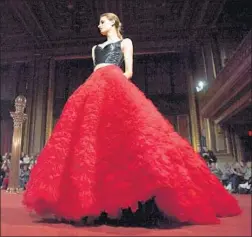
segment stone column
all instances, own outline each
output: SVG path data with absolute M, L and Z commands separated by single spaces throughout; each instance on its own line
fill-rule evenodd
M 10 113 L 12 118 L 13 118 L 14 127 L 12 145 L 10 170 L 9 183 L 8 187 L 7 192 L 14 193 L 18 192 L 19 188 L 19 177 L 20 161 L 22 138 L 22 127 L 24 122 L 27 118 L 27 116 L 24 112 L 24 110 L 26 106 L 26 98 L 23 96 L 18 96 L 15 100 L 15 105 L 16 111 Z
M 210 150 L 215 150 L 215 148 L 213 146 L 213 139 L 212 128 L 210 119 L 205 119 L 206 133 L 206 140 L 207 148 Z
M 231 146 L 232 150 L 231 149 L 232 153 L 232 154 L 236 162 L 237 161 L 238 161 L 237 149 L 236 144 L 235 137 L 235 133 L 233 129 L 231 128 L 230 132 L 232 147 Z
M 216 152 L 226 152 L 226 143 L 225 134 L 223 129 L 219 124 L 215 124 L 214 126 L 215 136 L 215 142 Z
M 50 61 L 49 66 L 49 78 L 48 83 L 47 102 L 47 106 L 46 125 L 46 142 L 50 136 L 52 132 L 53 126 L 53 106 L 54 100 L 55 82 L 55 61 L 53 57 Z
M 189 59 L 185 60 L 185 67 L 187 76 L 188 88 L 188 94 L 189 106 L 190 112 L 189 110 L 190 116 L 191 127 L 192 139 L 192 145 L 195 151 L 199 152 L 201 146 L 200 137 L 200 130 L 198 116 L 197 106 L 196 99 L 195 84 L 194 82 L 192 70 L 190 66 Z
M 237 148 L 237 160 L 239 161 L 243 160 L 243 157 L 242 146 L 240 137 L 236 134 L 234 135 L 236 150 Z
M 30 146 L 31 140 L 30 136 L 32 117 L 32 110 L 33 100 L 34 78 L 34 63 L 33 61 L 29 61 L 26 73 L 26 77 L 27 85 L 26 84 L 27 90 L 26 96 L 27 100 L 26 109 L 27 117 L 28 117 L 24 127 L 24 131 L 23 150 L 26 154 L 31 155 L 35 155 L 30 153 Z
M 230 133 L 228 128 L 227 126 L 225 130 L 225 134 L 226 144 L 227 154 L 231 154 L 231 148 Z
M 47 108 L 46 110 L 47 104 L 47 91 L 49 75 L 49 58 L 42 55 L 35 55 L 34 62 L 34 68 L 33 83 L 31 88 L 32 92 L 31 96 L 32 100 L 31 109 L 31 115 L 29 133 L 29 154 L 39 154 L 45 143 L 46 137 L 46 124 Z

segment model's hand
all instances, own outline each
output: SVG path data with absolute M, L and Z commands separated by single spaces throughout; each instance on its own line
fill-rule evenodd
M 131 79 L 131 75 L 127 75 L 129 74 L 126 72 L 122 74 L 129 80 Z

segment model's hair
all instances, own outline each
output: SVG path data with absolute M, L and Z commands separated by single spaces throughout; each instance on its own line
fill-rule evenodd
M 117 32 L 118 37 L 121 39 L 123 39 L 122 30 L 122 23 L 121 23 L 119 18 L 116 14 L 112 13 L 104 13 L 99 17 L 106 17 L 109 19 L 107 20 L 113 21 L 114 19 L 115 23 L 115 27 Z

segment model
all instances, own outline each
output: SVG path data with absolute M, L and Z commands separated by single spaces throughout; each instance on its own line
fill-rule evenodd
M 85 216 L 99 216 L 102 211 L 113 217 L 118 217 L 122 209 L 129 208 L 134 214 L 139 205 L 138 201 L 145 201 L 154 196 L 158 209 L 166 216 L 171 216 L 181 223 L 204 224 L 220 223 L 218 217 L 237 216 L 241 211 L 235 198 L 227 192 L 217 178 L 210 171 L 205 162 L 193 149 L 189 143 L 175 132 L 173 127 L 158 111 L 153 104 L 130 80 L 133 73 L 133 44 L 129 38 L 123 38 L 120 32 L 121 24 L 119 19 L 114 13 L 105 13 L 100 17 L 99 30 L 108 39 L 103 43 L 93 47 L 92 53 L 94 65 L 94 71 L 85 83 L 80 86 L 70 97 L 65 105 L 60 118 L 56 125 L 50 138 L 38 158 L 37 163 L 32 170 L 23 201 L 28 208 L 42 215 L 48 213 L 67 219 L 79 219 Z M 125 66 L 125 72 L 120 67 L 124 60 Z

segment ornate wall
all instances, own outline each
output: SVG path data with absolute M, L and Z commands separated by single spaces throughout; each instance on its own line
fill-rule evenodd
M 195 92 L 196 83 L 200 80 L 206 81 L 210 88 L 216 77 L 233 53 L 243 37 L 245 33 L 241 30 L 229 28 L 217 28 L 213 29 L 202 29 L 182 31 L 173 31 L 168 34 L 170 38 L 160 35 L 151 36 L 158 40 L 150 39 L 147 33 L 144 37 L 140 34 L 132 35 L 136 54 L 134 60 L 134 74 L 133 81 L 153 102 L 164 115 L 172 122 L 179 133 L 193 143 L 195 148 L 200 146 L 201 141 L 209 148 L 221 153 L 230 153 L 227 134 L 222 128 L 214 126 L 213 122 L 199 116 L 197 104 L 200 100 L 200 95 Z M 14 104 L 14 100 L 17 95 L 22 94 L 27 97 L 27 109 L 28 119 L 24 127 L 23 150 L 31 154 L 39 152 L 50 134 L 60 114 L 65 102 L 69 96 L 92 72 L 92 63 L 90 57 L 90 48 L 98 39 L 83 40 L 81 45 L 68 48 L 61 45 L 56 49 L 37 49 L 25 53 L 19 52 L 5 53 L 1 59 L 1 142 L 2 153 L 10 149 L 12 129 L 12 122 L 8 113 Z M 128 23 L 129 30 L 139 32 L 138 28 L 131 29 Z M 204 10 L 201 21 L 203 21 L 203 15 L 208 12 Z
M 52 58 L 44 57 L 40 55 L 35 55 L 33 59 L 25 63 L 19 63 L 3 65 L 1 73 L 2 85 L 1 102 L 6 105 L 1 109 L 2 115 L 1 125 L 4 132 L 1 133 L 3 143 L 1 145 L 2 152 L 9 151 L 11 146 L 12 122 L 9 113 L 10 108 L 13 108 L 15 97 L 20 94 L 24 95 L 27 99 L 27 107 L 26 112 L 29 118 L 25 123 L 24 128 L 23 151 L 32 154 L 38 153 L 44 145 L 53 128 L 58 118 L 67 99 L 79 85 L 85 81 L 92 71 L 92 63 L 91 59 L 86 59 L 64 60 L 56 61 Z M 179 54 L 157 54 L 155 55 L 136 55 L 134 61 L 134 75 L 132 81 L 137 86 L 150 98 L 160 111 L 165 116 L 171 121 L 176 129 L 186 138 L 190 141 L 191 137 L 190 131 L 188 99 L 188 88 L 186 75 L 183 64 L 183 60 Z
M 236 100 L 242 109 L 242 100 L 249 102 L 246 98 L 248 87 L 246 86 L 251 79 L 251 75 L 248 74 L 251 69 L 251 63 L 249 63 L 249 47 L 251 47 L 250 37 L 251 33 L 243 32 L 242 30 L 232 31 L 224 30 L 222 31 L 215 31 L 210 33 L 208 38 L 199 41 L 194 47 L 193 60 L 193 73 L 195 82 L 200 81 L 206 82 L 207 93 L 203 92 L 198 93 L 197 98 L 202 105 L 200 109 L 201 110 L 200 125 L 202 139 L 207 147 L 212 150 L 220 157 L 226 158 L 231 160 L 236 159 L 240 160 L 243 159 L 242 150 L 241 135 L 238 130 L 230 129 L 230 126 L 233 127 L 232 123 L 242 123 L 244 128 L 249 119 L 249 112 L 243 111 L 243 117 L 235 117 L 225 109 L 238 111 L 239 106 L 235 108 L 232 103 Z M 206 110 L 207 101 L 214 101 L 215 104 L 210 107 Z M 229 117 L 233 116 L 232 121 L 228 121 L 227 113 Z M 217 99 L 217 91 L 219 96 Z
M 17 95 L 24 95 L 27 99 L 27 107 L 26 112 L 28 115 L 28 119 L 25 124 L 24 129 L 23 150 L 35 153 L 39 151 L 44 144 L 45 130 L 46 103 L 49 72 L 49 59 L 41 57 L 40 55 L 35 55 L 32 61 L 21 63 L 17 63 L 2 65 L 1 78 L 1 105 L 5 105 L 1 107 L 1 125 L 4 129 L 1 132 L 1 138 L 9 140 L 4 146 L 1 142 L 1 152 L 10 151 L 11 146 L 12 128 L 12 121 L 9 112 L 14 109 L 14 100 Z
M 30 77 L 31 71 L 29 65 L 25 63 L 14 63 L 12 64 L 5 64 L 0 66 L 1 80 L 1 149 L 2 153 L 10 151 L 11 147 L 12 136 L 13 128 L 13 122 L 9 112 L 14 110 L 14 101 L 16 97 L 20 94 L 27 95 L 28 93 L 28 89 L 30 81 Z

